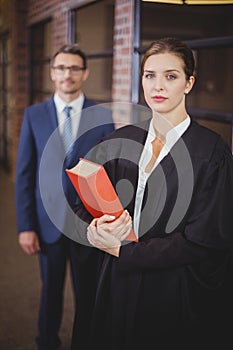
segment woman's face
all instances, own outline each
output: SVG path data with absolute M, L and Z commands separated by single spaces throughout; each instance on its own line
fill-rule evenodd
M 186 116 L 185 107 L 185 94 L 191 90 L 194 82 L 194 77 L 192 77 L 187 81 L 183 66 L 184 64 L 182 59 L 171 53 L 162 53 L 150 56 L 146 61 L 144 67 L 144 71 L 142 79 L 142 83 L 145 99 L 152 111 L 162 114 L 169 114 L 173 111 L 172 115 L 185 114 Z

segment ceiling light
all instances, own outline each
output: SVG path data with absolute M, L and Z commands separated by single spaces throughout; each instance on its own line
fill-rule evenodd
M 218 5 L 229 4 L 233 4 L 233 0 L 185 0 L 184 3 L 190 5 Z
M 171 4 L 177 4 L 184 5 L 182 4 L 191 5 L 220 5 L 229 4 L 233 4 L 233 0 L 143 0 L 141 1 L 150 2 L 162 3 Z
M 141 1 L 154 2 L 162 3 L 177 4 L 183 4 L 183 0 L 160 0 L 162 1 L 154 0 L 143 0 Z

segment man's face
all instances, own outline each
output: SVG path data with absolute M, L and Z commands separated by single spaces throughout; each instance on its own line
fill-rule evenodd
M 55 58 L 53 66 L 51 69 L 51 78 L 55 85 L 55 92 L 57 92 L 59 96 L 65 100 L 69 97 L 70 98 L 74 99 L 78 97 L 81 91 L 82 86 L 83 82 L 87 79 L 89 73 L 88 69 L 78 69 L 83 67 L 83 61 L 81 57 L 77 55 L 68 53 L 59 53 Z

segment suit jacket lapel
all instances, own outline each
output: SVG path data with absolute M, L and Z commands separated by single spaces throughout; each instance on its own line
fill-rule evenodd
M 49 99 L 45 105 L 46 111 L 49 117 L 48 120 L 49 120 L 51 124 L 52 130 L 55 130 L 58 126 L 58 122 L 57 118 L 56 109 L 53 97 Z
M 128 131 L 131 135 L 126 139 L 126 143 L 124 138 L 122 138 L 121 152 L 119 156 L 124 161 L 125 159 L 130 161 L 132 165 L 124 167 L 124 174 L 121 174 L 122 178 L 129 179 L 134 189 L 137 189 L 138 178 L 139 162 L 141 155 L 146 139 L 148 131 L 150 120 L 144 122 L 133 126 L 133 129 Z M 134 208 L 135 202 L 136 191 L 134 191 L 133 199 L 127 207 L 128 211 L 133 215 Z
M 178 191 L 177 196 L 179 200 L 179 196 L 187 198 L 187 202 L 191 197 L 192 191 L 192 187 L 186 185 L 191 181 L 192 170 L 193 170 L 188 147 L 186 145 L 185 141 L 186 135 L 193 131 L 190 125 L 183 135 L 174 145 L 168 154 L 163 158 L 161 162 L 150 175 L 148 179 L 143 201 L 143 207 L 140 220 L 140 235 L 142 235 L 152 227 L 158 220 L 161 214 L 167 199 L 169 189 L 167 186 L 168 177 L 170 186 L 176 186 Z M 180 212 L 183 213 L 180 206 L 176 205 L 175 208 L 170 215 L 166 229 L 167 234 L 171 232 L 175 225 L 178 225 L 181 219 Z M 187 170 L 189 174 L 189 178 L 187 178 Z
M 97 105 L 92 101 L 85 98 L 80 118 L 79 126 L 77 132 L 77 138 L 81 137 L 84 133 L 92 129 L 95 125 L 96 121 L 94 117 L 94 115 L 95 109 L 94 111 L 95 105 L 97 109 Z
M 55 149 L 54 156 L 59 155 L 60 158 L 65 159 L 65 150 L 62 138 L 61 137 L 60 132 L 58 126 L 58 122 L 56 109 L 53 97 L 48 100 L 47 100 L 45 104 L 46 116 L 47 129 L 50 133 L 50 137 L 52 137 L 53 142 Z

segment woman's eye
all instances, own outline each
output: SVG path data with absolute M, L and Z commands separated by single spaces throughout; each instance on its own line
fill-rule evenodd
M 151 79 L 155 77 L 155 75 L 151 73 L 147 73 L 146 75 L 145 73 L 145 77 L 148 79 Z
M 170 73 L 167 77 L 168 80 L 174 80 L 176 78 L 175 75 L 171 74 Z

